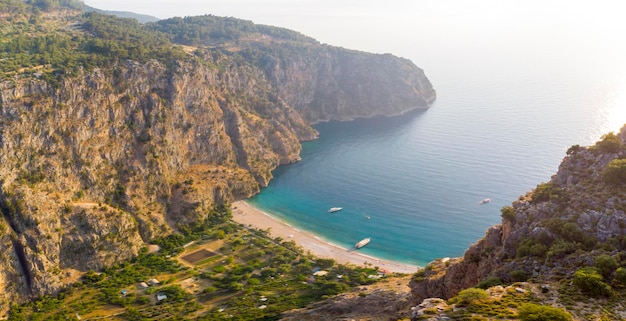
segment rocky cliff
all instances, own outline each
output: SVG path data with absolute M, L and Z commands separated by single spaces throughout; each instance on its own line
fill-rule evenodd
M 201 218 L 214 205 L 252 196 L 269 183 L 276 166 L 299 160 L 300 142 L 318 137 L 310 123 L 322 120 L 364 117 L 376 114 L 397 114 L 415 108 L 426 107 L 436 96 L 423 72 L 409 61 L 389 55 L 374 55 L 325 46 L 311 42 L 300 45 L 313 53 L 276 53 L 272 49 L 252 59 L 226 44 L 187 48 L 188 56 L 174 59 L 107 59 L 108 64 L 92 66 L 92 62 L 103 57 L 99 50 L 89 56 L 90 62 L 72 72 L 55 72 L 55 64 L 2 71 L 5 81 L 0 83 L 0 207 L 3 213 L 0 226 L 0 311 L 6 310 L 9 303 L 53 292 L 77 279 L 85 271 L 96 269 L 133 256 L 152 239 Z M 52 11 L 30 20 L 22 2 L 7 2 L 20 8 L 20 15 L 10 17 L 13 24 L 2 25 L 3 30 L 21 27 L 48 31 L 56 36 L 68 33 L 75 39 L 85 36 L 88 48 L 120 49 L 104 42 L 93 42 L 99 33 L 82 25 L 81 14 L 72 10 Z M 9 66 L 12 59 L 24 61 L 24 56 L 12 56 L 7 48 L 2 63 Z M 15 34 L 17 40 L 6 43 L 20 45 L 24 32 Z M 33 21 L 42 24 L 28 27 Z
M 482 282 L 497 280 L 506 284 L 527 279 L 539 284 L 555 282 L 565 289 L 572 284 L 571 280 L 576 271 L 583 267 L 601 266 L 603 261 L 612 261 L 616 264 L 603 273 L 604 281 L 621 288 L 615 269 L 625 263 L 620 253 L 625 249 L 626 219 L 626 175 L 626 168 L 621 165 L 626 157 L 626 127 L 618 134 L 607 134 L 592 147 L 571 146 L 557 173 L 549 182 L 538 185 L 536 189 L 502 209 L 502 224 L 489 228 L 483 238 L 469 248 L 461 259 L 437 260 L 429 264 L 425 270 L 416 275 L 411 284 L 415 304 L 432 297 L 448 299 L 456 295 L 460 290 L 475 286 Z M 601 309 L 587 313 L 601 315 Z M 562 290 L 561 295 L 568 291 Z

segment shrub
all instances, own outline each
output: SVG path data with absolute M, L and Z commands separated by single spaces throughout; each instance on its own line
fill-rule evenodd
M 503 284 L 502 280 L 499 277 L 495 276 L 490 276 L 483 280 L 481 280 L 477 286 L 478 288 L 483 289 L 487 289 L 494 286 Z
M 622 287 L 626 287 L 626 268 L 622 267 L 620 267 L 615 270 L 615 275 L 613 280 L 616 285 Z
M 611 274 L 611 273 L 617 269 L 619 265 L 618 264 L 616 259 L 609 255 L 603 254 L 595 258 L 595 267 L 598 271 L 604 278 L 608 278 Z
M 515 222 L 515 214 L 516 216 L 515 210 L 513 207 L 509 206 L 503 206 L 501 210 L 501 217 L 511 222 Z
M 573 278 L 573 284 L 581 290 L 582 292 L 595 297 L 604 296 L 608 296 L 612 295 L 612 288 L 607 284 L 603 280 L 602 275 L 598 273 L 597 269 L 592 267 L 586 267 L 576 271 Z
M 626 183 L 626 159 L 615 159 L 610 161 L 605 168 L 602 173 L 604 181 L 610 184 L 622 184 Z
M 532 202 L 534 203 L 551 200 L 552 199 L 558 198 L 561 193 L 561 189 L 553 184 L 549 182 L 546 183 L 538 184 L 532 195 Z
M 602 136 L 600 141 L 596 142 L 595 147 L 601 151 L 607 153 L 614 153 L 618 152 L 622 145 L 622 143 L 620 139 L 615 133 L 611 132 Z
M 549 248 L 548 247 L 552 242 L 551 238 L 544 232 L 539 234 L 522 240 L 519 245 L 516 252 L 517 257 L 533 256 L 538 257 L 544 257 Z
M 566 153 L 567 155 L 571 155 L 578 152 L 581 148 L 581 146 L 579 145 L 573 145 L 568 149 Z
M 552 259 L 565 257 L 568 254 L 574 253 L 579 247 L 576 243 L 568 242 L 564 240 L 559 239 L 551 246 L 547 253 L 548 258 L 552 258 Z
M 572 320 L 572 316 L 569 313 L 562 309 L 549 306 L 545 306 L 529 303 L 522 305 L 519 309 L 519 317 L 521 321 L 568 321 Z
M 460 306 L 468 305 L 475 302 L 489 298 L 489 294 L 483 289 L 475 288 L 469 288 L 463 290 L 458 293 L 456 297 L 452 298 L 451 302 L 456 304 Z
M 528 277 L 528 275 L 525 271 L 521 270 L 514 270 L 509 273 L 512 282 L 523 282 L 527 281 Z

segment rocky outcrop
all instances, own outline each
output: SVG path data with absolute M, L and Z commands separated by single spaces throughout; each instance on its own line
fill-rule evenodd
M 557 280 L 565 276 L 571 276 L 578 267 L 593 265 L 594 257 L 603 251 L 611 253 L 621 250 L 620 241 L 626 232 L 626 212 L 622 204 L 626 203 L 626 191 L 622 186 L 606 182 L 605 169 L 612 160 L 626 158 L 626 150 L 618 145 L 626 144 L 626 126 L 616 137 L 620 137 L 621 141 L 606 142 L 606 136 L 594 146 L 588 147 L 572 146 L 557 172 L 548 183 L 541 184 L 534 190 L 513 203 L 511 207 L 503 209 L 502 224 L 489 228 L 483 238 L 469 248 L 462 258 L 451 260 L 444 264 L 441 259 L 434 261 L 411 282 L 412 291 L 416 304 L 425 298 L 434 297 L 446 299 L 451 298 L 463 289 L 475 286 L 481 281 L 492 276 L 508 282 L 513 281 L 512 272 L 523 274 L 536 280 Z
M 269 80 L 273 82 L 286 102 L 294 107 L 309 123 L 331 120 L 349 120 L 359 117 L 370 117 L 376 115 L 397 115 L 416 108 L 425 108 L 433 102 L 436 96 L 431 84 L 422 71 L 409 60 L 396 57 L 389 54 L 383 55 L 360 52 L 329 46 L 320 46 L 312 49 L 313 53 L 308 56 L 293 54 L 280 59 L 267 52 L 260 63 Z M 394 77 L 381 77 L 379 76 L 393 73 Z
M 351 291 L 311 305 L 306 308 L 286 312 L 280 319 L 284 321 L 345 320 L 362 320 L 377 321 L 398 320 L 410 316 L 409 302 L 410 304 L 410 294 L 408 286 L 408 276 L 399 278 L 392 277 L 371 285 L 357 287 Z

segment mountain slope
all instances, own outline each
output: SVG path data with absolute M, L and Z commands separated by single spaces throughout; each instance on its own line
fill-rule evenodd
M 322 45 L 311 39 L 283 29 L 261 26 L 243 32 L 239 26 L 250 22 L 206 16 L 198 18 L 198 26 L 182 26 L 179 32 L 208 31 L 210 36 L 202 42 L 176 43 L 176 34 L 170 29 L 94 13 L 82 14 L 73 1 L 25 3 L 21 1 L 0 0 L 2 10 L 0 53 L 0 209 L 0 251 L 5 259 L 0 264 L 0 310 L 6 310 L 10 303 L 53 292 L 77 280 L 86 271 L 95 270 L 133 256 L 153 238 L 171 233 L 200 219 L 215 205 L 249 197 L 268 184 L 277 165 L 299 160 L 300 142 L 317 138 L 311 122 L 369 116 L 375 114 L 398 114 L 414 108 L 426 108 L 436 96 L 423 71 L 407 60 L 388 55 L 373 55 Z
M 432 297 L 449 299 L 457 295 L 461 290 L 479 285 L 484 287 L 501 283 L 509 284 L 520 281 L 530 281 L 540 288 L 545 287 L 552 297 L 543 302 L 565 308 L 577 318 L 604 317 L 611 319 L 624 318 L 626 308 L 620 298 L 623 294 L 626 259 L 622 252 L 626 249 L 626 168 L 623 161 L 626 157 L 626 127 L 618 134 L 608 133 L 592 147 L 571 146 L 557 173 L 549 182 L 538 185 L 535 190 L 502 209 L 502 224 L 489 228 L 483 238 L 469 248 L 462 258 L 450 260 L 436 260 L 415 277 L 411 284 L 415 304 Z M 611 306 L 610 313 L 606 311 L 606 306 Z

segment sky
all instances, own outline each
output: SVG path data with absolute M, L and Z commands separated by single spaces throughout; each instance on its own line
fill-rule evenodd
M 489 78 L 491 71 L 498 69 L 548 68 L 555 74 L 577 73 L 598 82 L 623 83 L 613 99 L 620 102 L 619 106 L 626 106 L 626 43 L 626 19 L 622 16 L 626 9 L 626 2 L 614 0 L 572 1 L 553 0 L 309 0 L 83 0 L 86 4 L 103 10 L 127 11 L 154 16 L 163 19 L 175 16 L 182 17 L 208 14 L 240 18 L 263 24 L 292 29 L 330 45 L 377 53 L 389 53 L 409 59 L 425 70 L 430 79 L 439 84 L 455 80 L 455 69 L 464 68 Z M 621 123 L 626 119 L 626 107 L 616 108 L 608 118 L 619 118 Z M 616 75 L 619 79 L 608 79 L 604 75 Z
M 390 40 L 401 38 L 403 34 L 418 35 L 425 38 L 453 36 L 457 38 L 479 33 L 489 36 L 495 33 L 509 33 L 506 38 L 513 39 L 521 32 L 543 36 L 592 37 L 602 45 L 614 45 L 613 37 L 626 32 L 626 23 L 621 14 L 626 6 L 619 1 L 603 0 L 590 1 L 510 0 L 472 0 L 310 0 L 85 0 L 86 4 L 100 9 L 132 12 L 151 15 L 161 19 L 177 16 L 181 17 L 208 14 L 241 18 L 255 22 L 293 29 L 325 43 L 356 49 L 378 52 L 384 52 Z

